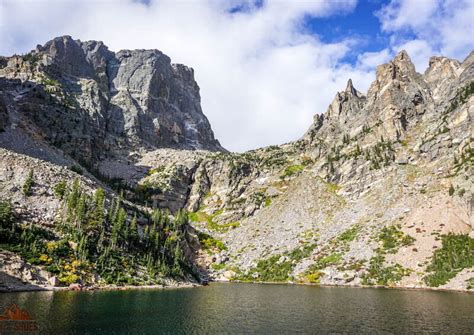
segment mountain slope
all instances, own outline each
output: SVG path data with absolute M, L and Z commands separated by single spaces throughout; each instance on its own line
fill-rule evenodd
M 76 176 L 91 186 L 90 197 L 99 186 L 107 191 L 106 213 L 113 213 L 112 200 L 120 190 L 127 213 L 122 230 L 130 229 L 134 215 L 141 217 L 138 241 L 129 248 L 128 235 L 121 235 L 121 246 L 130 261 L 135 255 L 139 262 L 133 275 L 122 267 L 123 275 L 111 281 L 121 284 L 124 277 L 139 283 L 144 273 L 148 237 L 151 229 L 166 249 L 166 266 L 182 273 L 180 280 L 193 277 L 227 280 L 296 282 L 344 285 L 373 285 L 467 289 L 474 286 L 473 155 L 474 52 L 461 62 L 443 57 L 432 57 L 425 74 L 417 73 L 407 53 L 402 51 L 392 61 L 377 68 L 376 79 L 366 94 L 359 92 L 350 79 L 345 90 L 337 93 L 325 114 L 315 116 L 313 124 L 300 140 L 280 146 L 273 146 L 243 153 L 229 153 L 221 148 L 199 106 L 199 93 L 190 68 L 170 64 L 169 58 L 155 50 L 109 52 L 101 42 L 80 42 L 61 36 L 30 54 L 2 59 L 0 73 L 0 142 L 4 148 L 4 173 L 0 181 L 1 199 L 14 203 L 14 216 L 41 227 L 47 227 L 62 236 L 56 221 L 63 222 L 67 201 L 55 199 L 53 185 L 59 182 L 57 175 L 61 165 L 83 173 L 82 177 L 68 170 L 69 190 Z M 155 224 L 151 213 L 155 207 L 171 210 L 183 225 Z M 44 177 L 43 187 L 27 197 L 21 190 L 31 169 Z M 107 240 L 112 242 L 114 221 L 106 218 L 102 223 Z M 25 160 L 32 161 L 28 168 L 10 170 L 8 166 L 22 166 Z M 98 264 L 95 248 L 91 251 L 89 262 Z M 158 268 L 155 280 L 170 274 Z M 187 223 L 181 209 L 188 209 L 191 225 Z M 47 166 L 27 155 L 51 162 Z M 186 257 L 172 254 L 179 248 Z M 146 274 L 147 282 L 153 282 L 153 277 Z
M 192 216 L 197 226 L 223 242 L 228 249 L 203 258 L 217 278 L 246 280 L 315 282 L 346 285 L 377 284 L 414 287 L 441 286 L 448 288 L 466 288 L 473 279 L 473 186 L 472 182 L 473 144 L 472 124 L 473 112 L 473 53 L 462 63 L 442 57 L 433 57 L 424 76 L 416 73 L 408 55 L 402 51 L 393 61 L 378 68 L 376 80 L 371 86 L 366 96 L 356 90 L 349 80 L 346 90 L 338 93 L 325 114 L 316 116 L 314 123 L 300 141 L 277 147 L 270 147 L 242 154 L 213 154 L 198 163 L 187 208 L 197 212 Z M 465 264 L 455 265 L 446 273 L 437 268 L 447 264 L 436 263 L 437 256 L 452 252 L 464 254 Z M 462 250 L 452 250 L 458 243 Z

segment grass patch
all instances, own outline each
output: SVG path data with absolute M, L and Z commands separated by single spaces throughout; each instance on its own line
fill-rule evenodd
M 341 260 L 342 258 L 342 254 L 338 253 L 334 253 L 329 255 L 318 259 L 315 264 L 314 264 L 309 268 L 316 269 L 322 269 L 328 267 L 326 266 L 334 265 L 338 264 Z
M 214 263 L 212 263 L 211 266 L 212 269 L 216 271 L 219 271 L 224 269 L 225 268 L 225 264 L 223 263 L 218 264 Z
M 213 220 L 223 213 L 225 209 L 220 209 L 212 214 L 208 214 L 203 211 L 199 211 L 188 214 L 190 221 L 200 223 L 204 222 L 209 229 L 217 231 L 224 231 L 230 228 L 235 228 L 240 226 L 240 222 L 236 221 L 224 224 L 219 224 Z
M 348 229 L 338 237 L 338 240 L 345 242 L 350 242 L 354 240 L 355 240 L 359 233 L 359 227 L 356 226 Z
M 268 196 L 265 200 L 264 207 L 269 207 L 271 205 L 272 201 L 273 200 L 269 197 Z
M 469 237 L 467 234 L 461 235 L 450 234 L 441 236 L 443 246 L 435 251 L 431 263 L 427 266 L 427 271 L 431 273 L 424 277 L 424 280 L 427 285 L 431 287 L 437 287 L 446 283 L 458 273 L 465 268 L 469 268 L 474 266 L 474 239 Z
M 298 174 L 302 171 L 303 171 L 304 167 L 303 165 L 293 165 L 286 167 L 283 174 L 282 174 L 280 178 L 283 179 L 294 176 Z
M 336 184 L 327 182 L 325 182 L 326 186 L 328 191 L 332 193 L 336 193 L 340 188 L 340 186 Z

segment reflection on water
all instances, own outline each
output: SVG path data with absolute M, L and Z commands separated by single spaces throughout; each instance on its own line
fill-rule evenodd
M 207 287 L 184 289 L 117 291 L 14 293 L 0 295 L 0 307 L 15 303 L 27 310 L 37 320 L 41 330 L 47 333 L 84 332 L 95 333 L 267 333 L 396 333 L 474 333 L 474 295 L 450 292 L 351 288 L 248 284 L 213 284 Z

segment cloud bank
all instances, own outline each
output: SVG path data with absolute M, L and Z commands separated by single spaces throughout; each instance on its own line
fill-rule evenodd
M 377 14 L 381 22 L 382 30 L 391 35 L 391 50 L 405 49 L 411 57 L 418 71 L 424 71 L 427 65 L 429 57 L 433 55 L 442 55 L 457 59 L 461 61 L 474 49 L 474 0 L 394 0 L 381 9 Z
M 464 21 L 463 29 L 473 28 L 467 12 L 448 11 L 449 7 L 428 1 L 415 18 L 410 17 L 416 9 L 410 8 L 409 1 L 394 1 L 384 6 L 378 14 L 383 31 L 391 36 L 390 45 L 382 51 L 361 53 L 356 64 L 345 63 L 343 58 L 361 42 L 353 38 L 324 43 L 315 32 L 309 32 L 303 25 L 305 17 L 345 16 L 352 12 L 357 4 L 355 0 L 313 1 L 200 1 L 163 1 L 151 0 L 144 2 L 128 0 L 108 1 L 37 0 L 33 1 L 3 0 L 0 5 L 0 54 L 24 53 L 56 36 L 67 34 L 82 40 L 102 40 L 113 51 L 124 49 L 158 49 L 171 57 L 173 62 L 183 63 L 194 68 L 196 79 L 201 88 L 202 107 L 212 126 L 217 137 L 226 148 L 237 152 L 267 145 L 283 143 L 301 137 L 311 123 L 314 114 L 323 113 L 338 90 L 343 90 L 350 77 L 358 89 L 364 92 L 374 77 L 374 66 L 390 59 L 398 48 L 404 47 L 414 54 L 417 67 L 427 64 L 427 56 L 434 52 L 443 52 L 449 56 L 467 54 L 466 35 L 450 38 L 457 28 L 450 25 L 428 25 L 431 19 L 444 15 L 454 22 Z M 431 31 L 438 31 L 439 41 L 428 38 Z M 453 2 L 456 8 L 473 7 L 467 2 L 461 5 Z M 403 38 L 408 30 L 414 38 Z

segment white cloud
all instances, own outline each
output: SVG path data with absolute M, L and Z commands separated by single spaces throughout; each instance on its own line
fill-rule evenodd
M 474 1 L 470 0 L 392 0 L 389 4 L 383 7 L 378 14 L 383 30 L 391 34 L 391 46 L 393 53 L 405 48 L 414 62 L 419 72 L 423 72 L 428 65 L 429 57 L 435 54 L 451 57 L 462 61 L 474 48 Z
M 377 66 L 387 62 L 388 61 L 392 58 L 392 54 L 390 50 L 387 48 L 377 52 L 366 52 L 358 56 L 357 61 L 360 67 L 361 67 L 368 70 L 375 68 Z
M 227 149 L 238 151 L 294 140 L 302 136 L 310 125 L 314 114 L 324 112 L 337 91 L 343 89 L 350 76 L 359 90 L 366 90 L 373 78 L 372 69 L 366 66 L 362 69 L 339 64 L 354 42 L 349 39 L 333 44 L 322 43 L 317 37 L 305 34 L 301 28 L 302 19 L 308 15 L 320 17 L 353 11 L 356 0 L 332 1 L 267 1 L 260 7 L 249 1 L 222 2 L 218 1 L 150 1 L 148 5 L 130 0 L 110 1 L 70 1 L 50 0 L 32 1 L 2 0 L 1 5 L 0 54 L 6 55 L 25 52 L 56 36 L 67 34 L 82 40 L 102 40 L 112 50 L 143 48 L 156 48 L 169 55 L 173 61 L 194 67 L 196 79 L 201 88 L 202 104 L 204 112 L 209 119 L 217 137 Z M 245 10 L 232 14 L 228 10 L 241 4 Z

